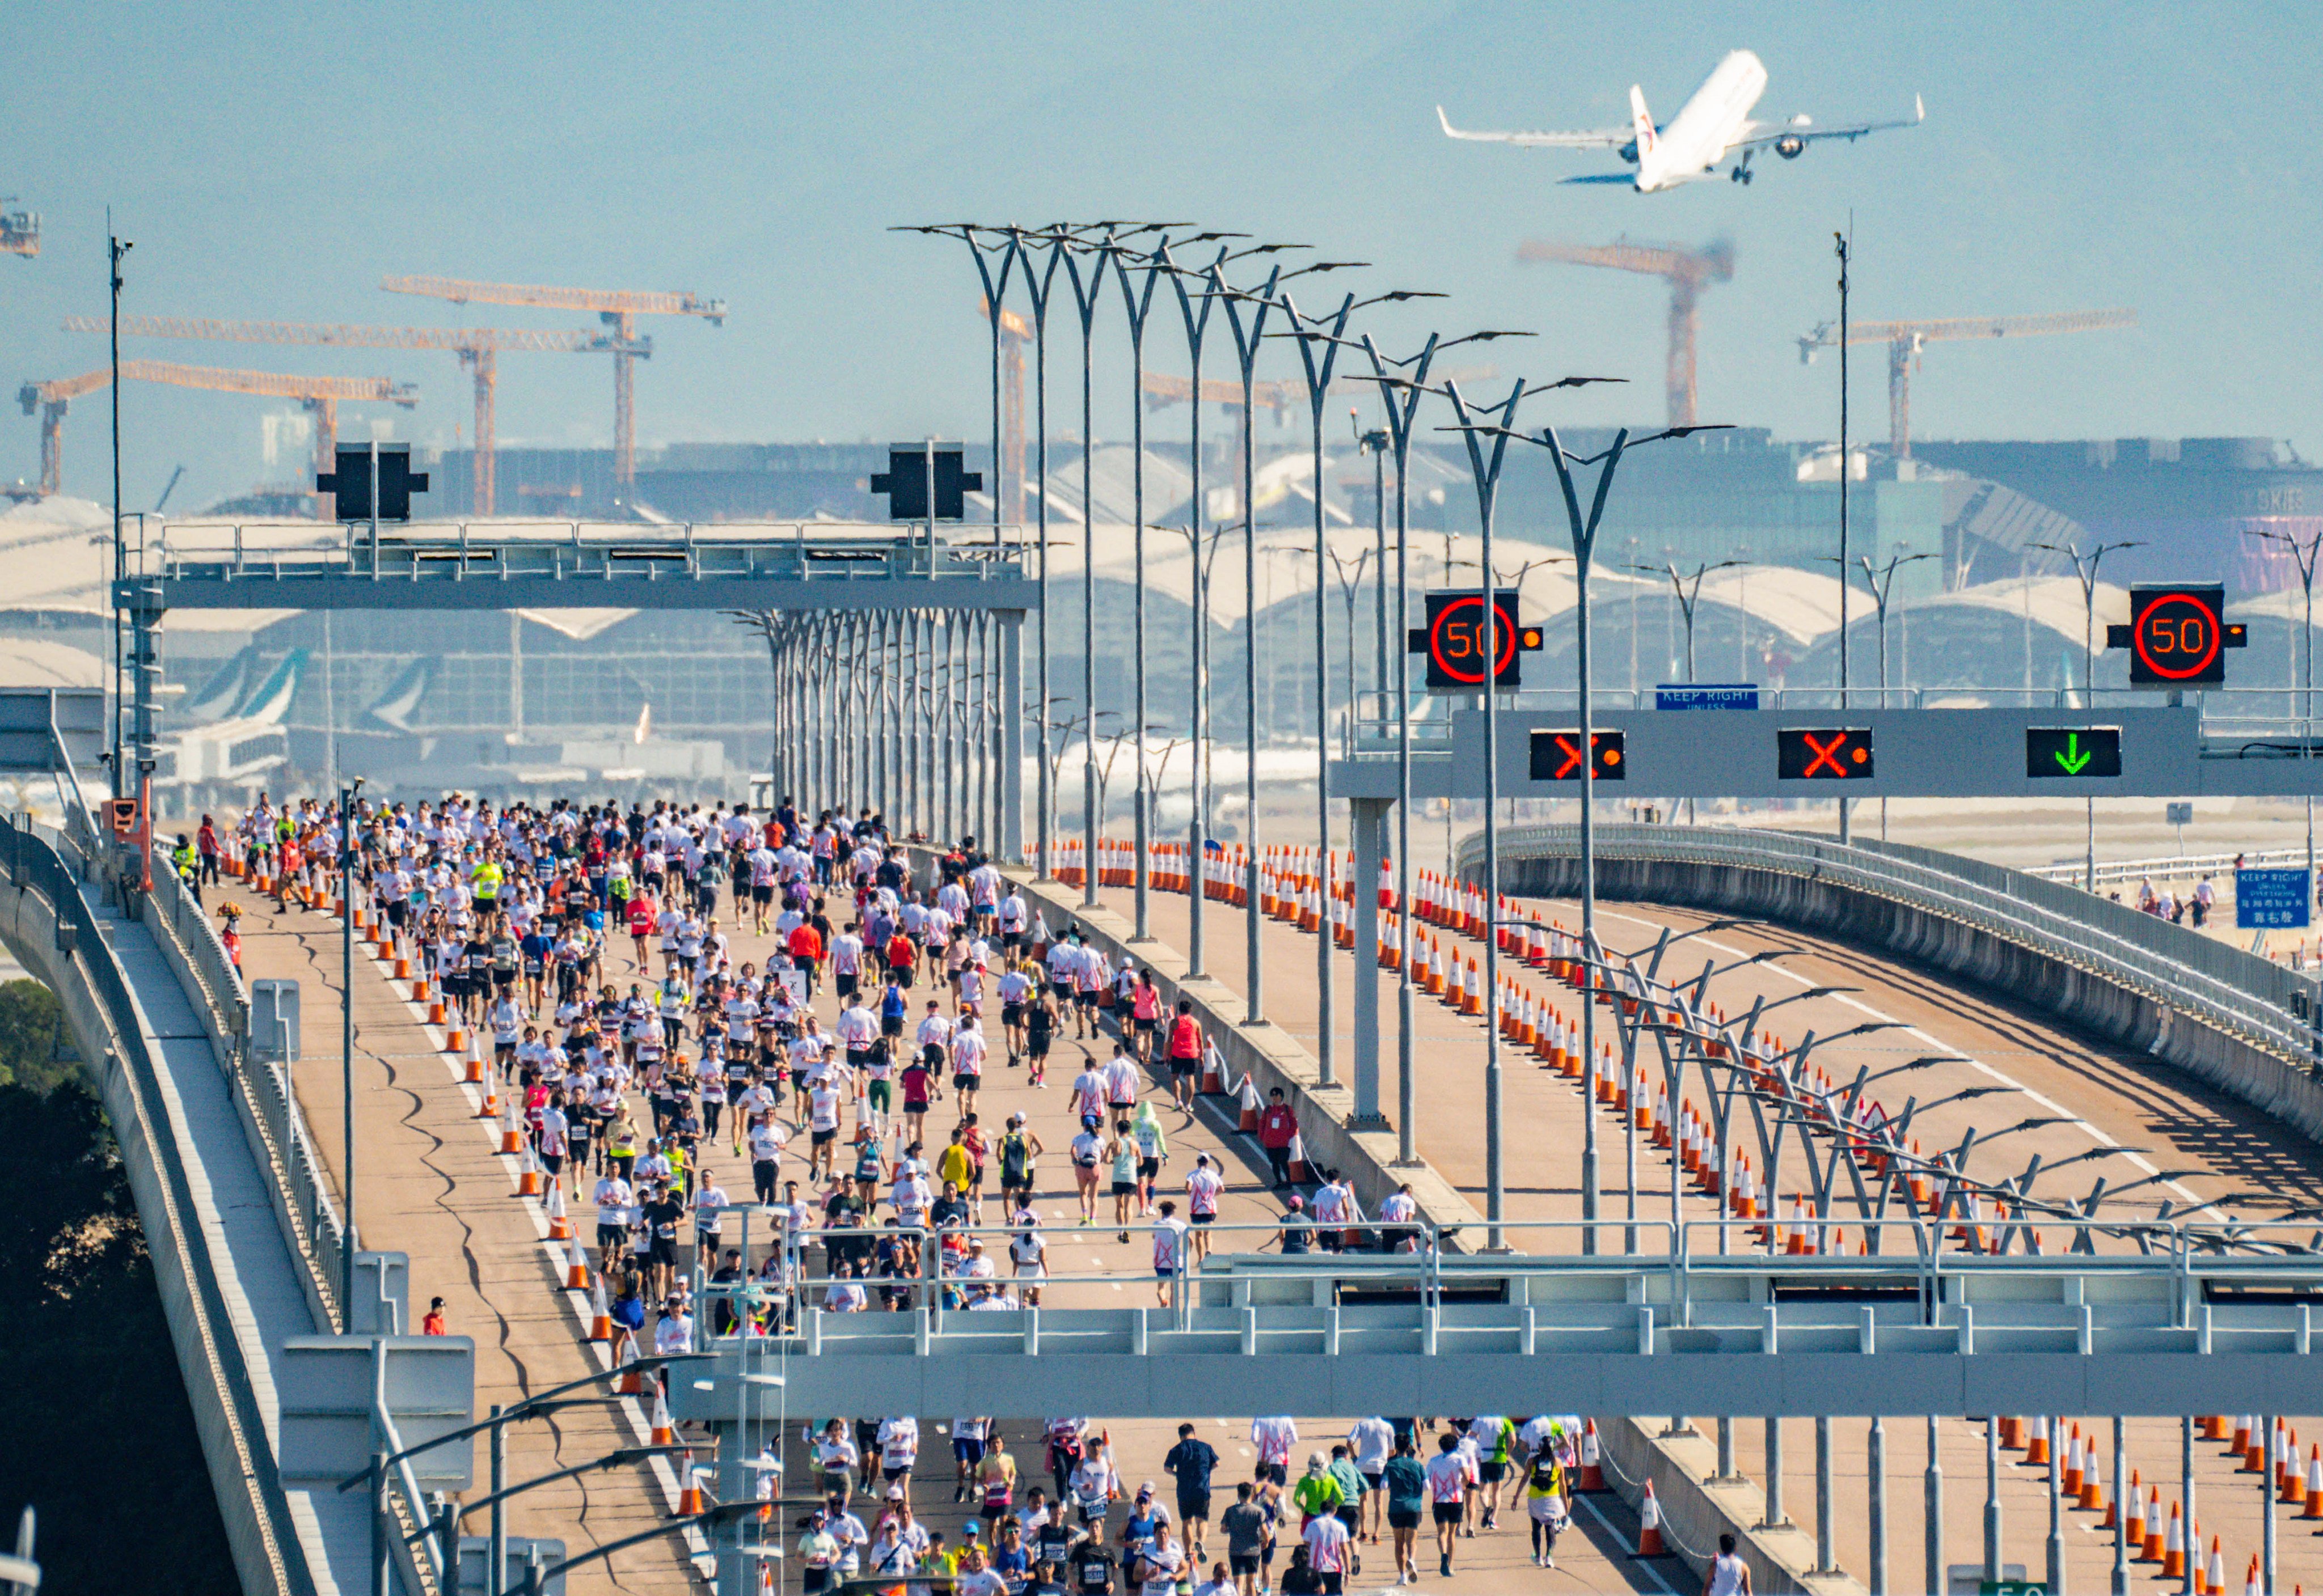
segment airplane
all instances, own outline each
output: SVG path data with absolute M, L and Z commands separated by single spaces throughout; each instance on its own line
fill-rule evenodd
M 1631 125 L 1625 128 L 1570 132 L 1476 132 L 1454 127 L 1439 105 L 1437 115 L 1445 135 L 1455 140 L 1504 142 L 1517 146 L 1612 150 L 1635 168 L 1634 173 L 1588 174 L 1562 179 L 1569 184 L 1626 184 L 1645 194 L 1711 179 L 1728 156 L 1740 152 L 1728 172 L 1732 181 L 1748 185 L 1752 180 L 1751 158 L 1768 147 L 1785 160 L 1795 160 L 1812 142 L 1841 139 L 1851 142 L 1876 131 L 1914 125 L 1924 119 L 1924 105 L 1916 94 L 1913 118 L 1818 128 L 1805 115 L 1779 123 L 1753 121 L 1749 115 L 1768 83 L 1767 69 L 1753 51 L 1737 49 L 1723 59 L 1666 125 L 1657 126 L 1650 117 L 1640 87 L 1630 87 Z

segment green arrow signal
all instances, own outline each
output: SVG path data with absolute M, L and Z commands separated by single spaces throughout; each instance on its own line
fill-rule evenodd
M 2083 751 L 2079 748 L 2078 732 L 2069 734 L 2069 751 L 2055 753 L 2053 757 L 2061 768 L 2069 775 L 2079 775 L 2089 764 L 2094 757 L 2094 751 Z

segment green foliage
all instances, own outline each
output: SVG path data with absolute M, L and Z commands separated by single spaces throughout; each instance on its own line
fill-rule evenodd
M 0 1134 L 10 1150 L 11 1179 L 0 1194 L 0 1337 L 11 1380 L 12 1445 L 0 1449 L 0 1521 L 13 1527 L 23 1502 L 38 1507 L 44 1594 L 170 1590 L 174 1596 L 229 1596 L 239 1588 L 127 1180 L 96 1101 L 78 1085 L 37 1088 L 20 1083 L 0 1086 Z M 33 982 L 0 986 L 0 1038 L 12 1049 L 29 1032 L 24 987 L 55 1001 Z M 121 1534 L 123 1503 L 135 1503 L 136 1534 Z
M 39 982 L 27 978 L 0 984 L 0 1085 L 17 1084 L 44 1095 L 77 1075 L 78 1064 L 55 1059 L 59 1052 L 69 1052 L 69 1039 L 60 1002 L 53 992 Z

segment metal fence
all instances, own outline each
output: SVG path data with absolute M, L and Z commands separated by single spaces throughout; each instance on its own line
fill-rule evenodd
M 2304 867 L 2309 858 L 2304 846 L 2297 848 L 2209 854 L 2162 856 L 2146 858 L 2098 863 L 2095 876 L 2098 886 L 2149 878 L 2165 881 L 2194 879 L 2205 876 L 2230 876 L 2238 865 L 2246 867 Z M 2023 873 L 2039 879 L 2076 885 L 2086 878 L 2086 864 L 2081 859 L 2067 859 L 2047 866 L 2031 867 Z
M 1819 879 L 1951 919 L 2070 966 L 2092 969 L 2129 990 L 2146 993 L 2210 1026 L 2304 1066 L 2315 1057 L 2316 1035 L 2305 1016 L 2316 1014 L 2317 979 L 2118 903 L 2015 870 L 1930 849 L 1860 839 L 1847 847 L 1824 838 L 1768 830 L 1600 823 L 1595 829 L 1595 854 L 1601 859 L 1648 859 L 1753 869 Z M 1504 829 L 1499 835 L 1501 857 L 1578 858 L 1579 828 L 1561 824 Z M 1459 846 L 1456 868 L 1472 875 L 1481 860 L 1481 838 L 1471 836 Z
M 163 849 L 156 846 L 148 923 L 158 937 L 172 940 L 201 988 L 186 995 L 208 1006 L 213 1033 L 219 1039 L 226 1077 L 264 1139 L 260 1160 L 292 1229 L 292 1243 L 332 1323 L 343 1330 L 348 1324 L 347 1308 L 339 1299 L 338 1265 L 344 1233 L 308 1127 L 298 1105 L 288 1063 L 255 1058 L 249 1043 L 250 1007 L 247 991 L 206 911 L 179 882 Z

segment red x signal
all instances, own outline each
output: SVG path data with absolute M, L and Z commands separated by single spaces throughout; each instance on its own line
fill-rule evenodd
M 1578 730 L 1562 731 L 1542 729 L 1531 732 L 1529 775 L 1533 781 L 1578 781 L 1583 774 L 1582 740 Z M 1626 780 L 1625 732 L 1616 729 L 1593 731 L 1589 740 L 1593 752 L 1593 775 L 1599 781 Z
M 1871 735 L 1867 729 L 1793 729 L 1778 730 L 1778 778 L 1785 780 L 1868 779 L 1874 773 Z

